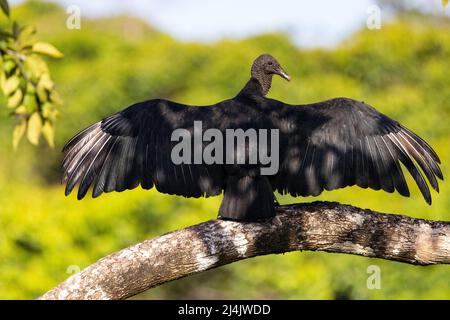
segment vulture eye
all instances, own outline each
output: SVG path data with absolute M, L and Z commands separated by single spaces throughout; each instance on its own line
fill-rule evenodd
M 270 61 L 269 60 L 268 65 L 273 65 L 273 62 Z

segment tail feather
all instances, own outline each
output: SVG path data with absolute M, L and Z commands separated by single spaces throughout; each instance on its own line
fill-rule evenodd
M 252 221 L 273 218 L 275 215 L 275 199 L 269 180 L 265 177 L 255 177 L 245 176 L 241 177 L 235 176 L 228 176 L 227 183 L 225 190 L 224 197 L 219 210 L 219 217 L 229 219 L 243 221 Z

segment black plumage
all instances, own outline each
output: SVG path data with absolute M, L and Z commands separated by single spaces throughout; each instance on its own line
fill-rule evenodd
M 347 98 L 338 98 L 306 105 L 291 105 L 265 97 L 270 88 L 273 74 L 277 74 L 289 80 L 288 76 L 274 58 L 269 55 L 261 55 L 252 65 L 251 78 L 237 96 L 210 106 L 190 106 L 162 99 L 155 99 L 135 104 L 92 125 L 74 136 L 64 147 L 63 169 L 67 195 L 78 185 L 78 199 L 83 199 L 91 186 L 94 198 L 105 192 L 131 190 L 140 184 L 145 190 L 154 187 L 160 192 L 188 197 L 214 196 L 224 192 L 224 197 L 219 212 L 222 217 L 240 220 L 252 220 L 272 217 L 275 213 L 273 191 L 299 196 L 317 196 L 324 190 L 331 190 L 353 185 L 391 192 L 397 191 L 404 196 L 409 196 L 409 191 L 400 163 L 404 165 L 416 182 L 427 203 L 431 205 L 431 195 L 428 182 L 434 190 L 439 191 L 437 178 L 443 179 L 439 158 L 433 149 L 422 139 L 399 123 L 362 102 Z M 216 128 L 223 132 L 229 128 L 279 129 L 279 171 L 271 176 L 261 176 L 258 170 L 261 165 L 195 164 L 174 165 L 169 156 L 175 143 L 170 138 L 174 129 L 183 128 L 193 131 L 194 121 L 202 121 L 203 129 Z

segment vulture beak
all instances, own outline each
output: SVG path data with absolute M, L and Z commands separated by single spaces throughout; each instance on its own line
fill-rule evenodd
M 291 80 L 291 77 L 280 67 L 279 67 L 276 73 L 277 74 L 286 80 L 289 81 Z

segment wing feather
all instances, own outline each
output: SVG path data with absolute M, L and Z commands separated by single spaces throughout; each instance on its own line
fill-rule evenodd
M 365 103 L 345 98 L 338 98 L 314 104 L 294 106 L 275 101 L 268 108 L 271 114 L 277 114 L 278 123 L 290 122 L 292 127 L 296 128 L 296 132 L 288 132 L 279 125 L 281 145 L 280 154 L 280 171 L 273 180 L 273 188 L 281 193 L 288 192 L 292 194 L 316 195 L 325 190 L 331 190 L 348 186 L 357 185 L 363 188 L 382 189 L 388 192 L 398 191 L 402 196 L 409 196 L 409 190 L 400 163 L 404 165 L 413 178 L 427 203 L 431 204 L 431 192 L 424 175 L 433 189 L 439 191 L 438 179 L 443 179 L 439 157 L 429 144 L 410 130 Z M 297 163 L 300 159 L 302 164 L 299 174 L 291 174 L 286 170 L 290 163 Z M 301 151 L 299 155 L 290 151 L 296 147 Z M 315 150 L 312 157 L 309 150 Z M 306 168 L 302 168 L 306 161 Z M 302 144 L 307 146 L 302 148 Z
M 130 107 L 86 128 L 72 138 L 66 145 L 63 150 L 65 154 L 62 166 L 64 171 L 63 180 L 66 184 L 66 196 L 79 184 L 77 198 L 82 199 L 92 185 L 92 196 L 96 197 L 105 192 L 120 191 L 136 188 L 139 184 L 145 189 L 149 189 L 155 186 L 161 192 L 191 197 L 210 196 L 220 194 L 225 186 L 224 170 L 223 166 L 219 164 L 208 165 L 204 164 L 187 164 L 175 165 L 171 159 L 171 149 L 175 143 L 170 140 L 173 129 L 182 128 L 190 129 L 193 124 L 194 120 L 201 120 L 211 127 L 206 113 L 201 108 L 182 105 L 163 100 L 150 100 Z

